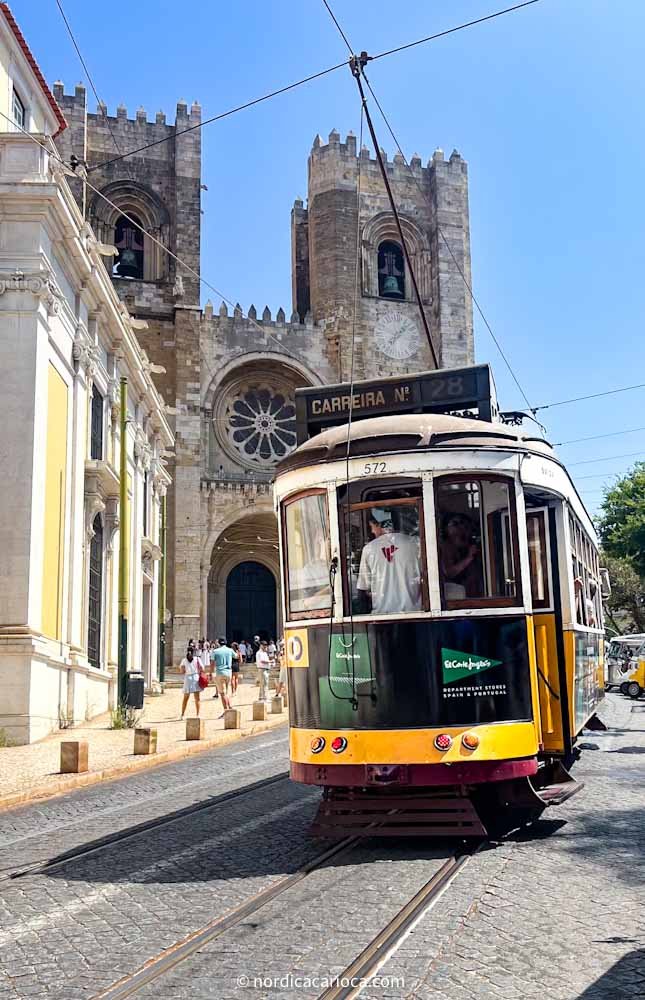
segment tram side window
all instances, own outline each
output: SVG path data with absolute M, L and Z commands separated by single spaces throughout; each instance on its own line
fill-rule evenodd
M 331 610 L 330 565 L 331 557 L 326 493 L 312 493 L 288 502 L 283 507 L 283 544 L 285 556 L 285 575 L 288 619 L 293 619 L 330 614 Z
M 345 545 L 345 591 L 354 614 L 389 614 L 418 612 L 424 609 L 424 562 L 421 541 L 422 523 L 420 498 L 388 499 L 382 493 L 369 502 L 356 503 L 342 509 Z
M 576 620 L 578 624 L 593 628 L 601 627 L 602 617 L 602 610 L 599 580 L 600 574 L 598 556 L 597 552 L 577 518 L 569 512 L 569 525 Z
M 527 511 L 526 518 L 530 575 L 533 608 L 537 609 L 549 607 L 549 592 L 548 567 L 546 541 L 545 517 L 544 512 L 540 511 L 535 512 Z
M 465 479 L 460 477 L 452 479 L 442 478 L 436 484 L 436 502 L 440 574 L 443 604 L 447 608 L 490 606 L 512 606 L 519 603 L 521 596 L 519 582 L 516 576 L 517 554 L 517 534 L 514 509 L 508 483 L 500 479 Z

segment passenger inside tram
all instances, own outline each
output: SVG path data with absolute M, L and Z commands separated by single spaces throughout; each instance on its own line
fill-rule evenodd
M 363 545 L 356 585 L 358 613 L 387 614 L 420 611 L 422 606 L 421 567 L 419 537 L 394 528 L 398 512 L 396 507 L 384 507 L 369 507 L 366 520 L 372 538 Z M 403 527 L 399 520 L 399 528 Z
M 443 518 L 443 535 L 440 547 L 440 562 L 445 591 L 447 599 L 461 599 L 469 597 L 479 598 L 484 595 L 481 546 L 477 540 L 472 522 L 466 514 L 450 513 Z
M 446 477 L 436 484 L 436 518 L 440 529 L 438 533 L 439 565 L 443 599 L 448 607 L 472 604 L 479 606 L 503 603 L 507 605 L 518 596 L 515 568 L 516 533 L 512 522 L 509 485 L 498 478 L 465 479 L 461 477 L 451 480 Z

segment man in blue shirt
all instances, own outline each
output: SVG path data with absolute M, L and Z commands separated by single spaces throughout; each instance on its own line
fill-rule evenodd
M 229 685 L 232 675 L 232 667 L 233 653 L 232 649 L 228 646 L 224 637 L 219 637 L 218 641 L 219 645 L 213 652 L 213 659 L 215 666 L 215 679 L 218 692 L 222 700 L 222 706 L 224 710 L 231 709 L 231 704 L 230 699 L 228 695 Z

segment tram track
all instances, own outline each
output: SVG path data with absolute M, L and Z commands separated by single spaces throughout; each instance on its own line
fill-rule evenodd
M 328 862 L 349 853 L 356 847 L 372 837 L 378 837 L 378 832 L 371 823 L 370 828 L 345 838 L 316 856 L 294 873 L 280 879 L 226 913 L 214 919 L 175 944 L 165 949 L 134 972 L 125 976 L 93 997 L 92 1000 L 126 1000 L 156 981 L 161 980 L 202 949 L 321 868 Z M 358 994 L 366 983 L 391 956 L 416 923 L 434 904 L 457 876 L 469 859 L 480 849 L 481 844 L 475 848 L 457 852 L 445 861 L 426 883 L 406 902 L 389 922 L 369 943 L 336 979 L 337 984 L 326 990 L 317 1000 L 348 1000 Z
M 211 797 L 205 802 L 196 803 L 182 808 L 169 815 L 155 818 L 76 847 L 57 855 L 0 873 L 0 883 L 14 881 L 21 878 L 51 870 L 66 863 L 86 857 L 149 832 L 169 825 L 196 814 L 201 813 L 288 779 L 289 771 L 280 773 L 257 781 L 242 788 L 233 789 Z
M 319 854 L 293 874 L 284 877 L 259 892 L 233 909 L 203 926 L 183 940 L 160 953 L 135 972 L 126 976 L 102 992 L 94 996 L 91 1000 L 126 1000 L 134 995 L 145 986 L 166 975 L 206 945 L 240 923 L 274 899 L 302 881 L 328 861 L 350 851 L 360 842 L 364 841 L 364 835 L 360 834 L 346 838 Z
M 373 977 L 395 951 L 413 927 L 434 904 L 474 853 L 470 851 L 449 858 L 424 886 L 404 905 L 392 919 L 336 978 L 336 984 L 331 986 L 320 995 L 318 1000 L 350 1000 L 358 995 L 368 980 Z

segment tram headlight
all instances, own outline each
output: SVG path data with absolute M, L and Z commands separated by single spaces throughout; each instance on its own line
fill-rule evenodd
M 317 736 L 311 740 L 310 749 L 313 754 L 318 754 L 324 749 L 325 745 L 325 738 L 321 736 Z
M 462 736 L 462 743 L 465 748 L 469 750 L 473 750 L 478 747 L 480 742 L 479 738 L 476 734 L 472 733 L 464 733 Z
M 331 743 L 331 748 L 333 752 L 338 754 L 342 752 L 346 749 L 347 745 L 347 739 L 343 737 L 339 736 L 333 739 Z
M 451 747 L 453 742 L 452 737 L 448 734 L 444 733 L 436 736 L 434 740 L 434 744 L 435 748 L 441 751 L 447 751 Z

